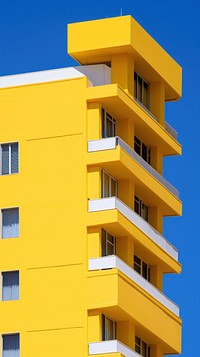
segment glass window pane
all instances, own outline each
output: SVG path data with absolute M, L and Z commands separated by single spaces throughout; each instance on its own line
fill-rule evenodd
M 3 335 L 3 357 L 19 357 L 20 353 L 19 354 L 20 348 L 19 334 L 9 334 L 7 335 Z
M 142 157 L 146 162 L 147 160 L 147 146 L 146 145 L 142 143 Z
M 134 97 L 137 98 L 137 75 L 138 74 L 134 73 Z
M 102 172 L 102 177 L 103 183 L 102 181 L 103 188 L 102 197 L 105 198 L 105 197 L 109 197 L 109 176 L 104 172 Z
M 11 173 L 18 173 L 18 143 L 14 143 L 12 144 L 11 145 Z
M 9 174 L 9 144 L 6 144 L 2 145 L 2 175 L 7 174 Z
M 135 196 L 134 203 L 134 211 L 138 214 L 140 214 L 140 207 L 139 200 L 137 196 Z
M 116 180 L 115 180 L 111 178 L 111 196 L 117 196 L 117 184 Z
M 149 86 L 147 82 L 143 81 L 143 103 L 146 108 L 149 109 Z
M 139 75 L 138 78 L 138 87 L 137 94 L 137 98 L 142 104 L 142 79 Z
M 3 301 L 12 300 L 18 300 L 19 298 L 19 272 L 17 271 L 14 271 L 10 272 L 3 272 L 2 275 L 2 299 Z
M 18 208 L 14 208 L 12 209 L 3 209 L 2 212 L 2 238 L 7 238 L 18 237 L 19 235 L 19 210 Z
M 106 256 L 106 234 L 105 230 L 102 229 L 101 233 L 102 239 L 102 256 Z

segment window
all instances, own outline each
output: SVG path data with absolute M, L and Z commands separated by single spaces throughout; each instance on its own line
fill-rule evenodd
M 149 222 L 149 207 L 142 202 L 136 195 L 134 198 L 134 211 L 144 219 L 148 222 Z
M 117 196 L 117 180 L 116 180 L 110 175 L 103 170 L 102 171 L 102 198 Z
M 3 345 L 3 357 L 19 357 L 20 355 L 20 341 L 19 334 L 17 333 L 15 334 L 8 334 L 2 335 Z
M 2 238 L 7 238 L 18 237 L 19 235 L 19 208 L 12 208 L 10 209 L 3 209 L 1 210 L 2 214 Z
M 107 113 L 105 109 L 102 109 L 102 138 L 113 137 L 116 135 L 116 120 L 108 113 Z
M 110 340 L 115 340 L 116 338 L 116 322 L 110 319 L 104 315 L 102 315 L 102 339 L 103 341 Z
M 2 301 L 14 300 L 18 300 L 19 298 L 19 271 L 11 271 L 7 272 L 3 272 L 2 275 Z
M 18 173 L 18 143 L 11 143 L 7 144 L 2 144 L 0 145 L 1 153 L 1 175 L 11 174 Z
M 102 256 L 115 255 L 116 251 L 116 238 L 104 230 L 102 228 Z
M 139 338 L 136 335 L 135 337 L 135 351 L 139 354 L 144 357 L 150 357 L 150 347 L 147 343 L 143 341 Z
M 150 281 L 150 267 L 148 265 L 135 255 L 134 256 L 134 270 L 138 272 L 141 275 L 147 280 Z
M 150 87 L 148 82 L 143 79 L 140 75 L 135 72 L 134 75 L 134 97 L 142 104 L 148 109 L 150 108 L 150 104 L 149 87 Z
M 140 156 L 149 164 L 150 164 L 150 154 L 151 156 L 150 148 L 149 148 L 135 136 L 134 137 L 134 149 L 136 153 Z

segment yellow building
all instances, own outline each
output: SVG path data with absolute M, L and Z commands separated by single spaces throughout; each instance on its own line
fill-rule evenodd
M 82 66 L 9 76 L 0 78 L 0 97 L 1 119 L 0 142 L 1 171 L 0 184 L 1 228 L 0 253 L 1 287 L 0 318 L 1 349 L 3 357 L 79 357 L 83 356 L 130 357 L 161 357 L 165 354 L 181 353 L 181 322 L 178 306 L 162 293 L 162 278 L 164 273 L 180 273 L 181 269 L 176 248 L 162 236 L 162 222 L 164 216 L 181 215 L 182 205 L 177 191 L 162 175 L 162 164 L 164 156 L 181 154 L 181 147 L 177 139 L 177 134 L 165 120 L 164 110 L 165 102 L 177 100 L 181 95 L 181 68 L 131 16 L 113 18 L 72 24 L 68 28 L 68 52 Z

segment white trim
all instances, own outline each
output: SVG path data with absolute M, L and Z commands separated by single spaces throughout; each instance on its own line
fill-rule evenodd
M 19 86 L 34 84 L 49 82 L 69 79 L 85 77 L 85 75 L 73 67 L 67 67 L 69 68 L 64 68 L 49 70 L 42 71 L 32 72 L 21 74 L 12 75 L 4 76 L 0 76 L 0 88 L 5 88 Z
M 4 76 L 0 76 L 0 88 L 5 88 L 35 84 L 51 82 L 77 78 L 88 77 L 89 82 L 89 86 L 94 86 L 109 84 L 111 83 L 111 68 L 103 64 L 96 65 L 91 65 L 71 67 L 40 71 L 11 75 Z
M 89 259 L 89 266 L 88 270 L 90 271 L 115 268 L 119 270 L 148 293 L 176 315 L 179 316 L 179 307 L 169 299 L 160 291 L 148 281 L 145 279 L 133 269 L 124 262 L 119 258 L 117 256 L 113 255 L 114 256 L 108 256 L 97 258 Z
M 135 152 L 133 148 L 130 147 L 127 143 L 123 141 L 120 137 L 116 136 L 116 137 L 105 138 L 96 140 L 89 141 L 88 144 L 88 152 L 93 152 L 107 150 L 116 149 L 117 146 L 119 146 L 133 159 L 139 164 L 150 174 L 166 188 L 173 194 L 178 198 L 179 196 L 179 191 L 161 175 L 139 155 Z
M 119 353 L 125 357 L 137 357 L 141 356 L 136 352 L 117 340 L 111 340 L 109 341 L 103 341 L 99 342 L 89 343 L 89 355 L 103 354 L 112 353 Z
M 122 214 L 132 223 L 137 227 L 155 243 L 161 248 L 167 252 L 172 258 L 178 261 L 178 252 L 176 248 L 168 241 L 157 231 L 147 222 L 131 209 L 120 200 L 116 197 L 110 197 L 106 198 L 98 199 L 88 201 L 88 212 L 95 212 L 107 210 L 111 210 L 116 209 Z

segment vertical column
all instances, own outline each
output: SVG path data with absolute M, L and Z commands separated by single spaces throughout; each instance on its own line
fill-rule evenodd
M 89 311 L 88 314 L 88 341 L 89 343 L 93 342 L 97 342 L 102 340 L 102 336 L 101 325 L 102 325 L 101 312 L 97 310 L 93 311 Z
M 162 234 L 163 228 L 163 216 L 162 212 L 159 207 L 155 206 L 157 207 L 150 207 L 150 223 L 158 232 Z
M 119 321 L 117 324 L 117 339 L 118 339 L 123 343 L 129 347 L 134 350 L 135 348 L 135 326 L 133 322 L 131 321 Z
M 129 118 L 122 118 L 124 119 L 117 120 L 117 131 L 116 135 L 120 137 L 123 140 L 131 147 L 133 148 L 134 146 L 134 121 Z
M 121 237 L 117 239 L 116 255 L 121 259 L 127 264 L 132 267 L 133 267 L 134 248 L 134 244 L 133 240 L 128 237 Z
M 131 208 L 133 209 L 134 207 L 134 194 L 135 190 L 134 189 L 134 185 L 131 181 L 127 179 L 128 180 L 120 180 L 118 183 L 118 196 L 120 200 L 121 200 L 127 205 Z
M 88 185 L 88 199 L 97 199 L 101 197 L 101 169 L 97 166 L 90 166 L 92 167 L 88 167 L 87 177 Z
M 100 139 L 102 135 L 101 130 L 102 132 L 101 123 L 101 105 L 97 102 L 93 102 L 95 103 L 88 103 L 87 118 L 87 139 L 90 140 Z
M 151 150 L 151 163 L 152 167 L 156 170 L 162 175 L 163 167 L 163 157 L 162 150 L 158 147 L 152 147 Z
M 152 113 L 158 120 L 160 124 L 164 126 L 164 120 L 165 116 L 164 112 L 165 96 L 165 90 L 164 85 L 160 82 L 151 82 L 150 87 L 150 110 Z
M 158 266 L 151 266 L 151 283 L 161 291 L 163 290 L 163 273 L 160 267 Z
M 112 73 L 112 83 L 118 83 L 120 87 L 133 97 L 134 93 L 134 61 L 132 57 L 130 55 L 126 54 L 117 54 L 112 57 L 112 63 L 111 67 Z
M 155 346 L 151 346 L 151 357 L 162 357 L 164 356 L 162 346 L 158 345 L 153 345 Z
M 100 257 L 102 253 L 101 248 L 101 228 L 97 227 L 91 227 L 89 228 L 88 229 L 88 235 L 87 233 L 88 241 L 88 259 Z

